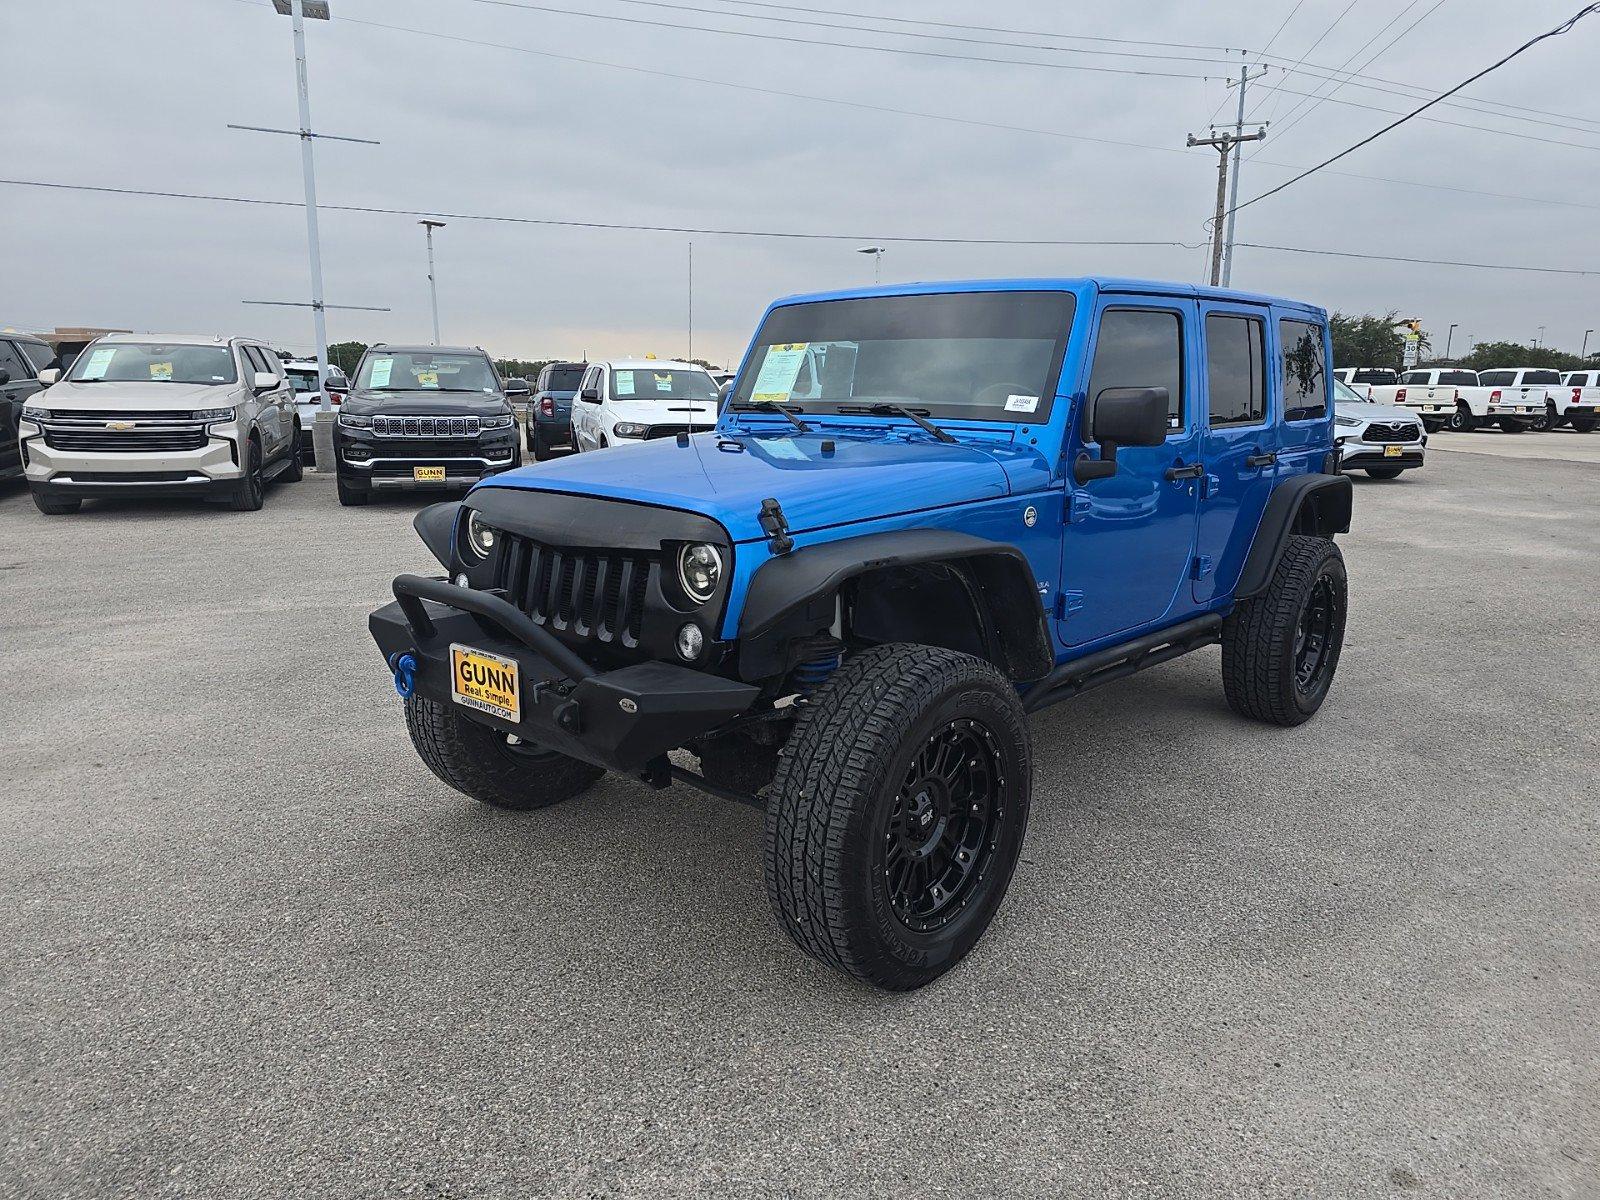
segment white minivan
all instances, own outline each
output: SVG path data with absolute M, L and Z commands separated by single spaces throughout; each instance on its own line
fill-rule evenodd
M 572 405 L 572 433 L 574 449 L 582 453 L 630 442 L 661 438 L 713 428 L 718 418 L 718 387 L 709 372 L 696 365 L 675 361 L 646 359 L 589 362 Z

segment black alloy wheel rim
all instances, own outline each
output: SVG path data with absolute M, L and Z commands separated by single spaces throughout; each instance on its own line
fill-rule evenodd
M 1296 684 L 1302 694 L 1314 693 L 1322 681 L 1333 658 L 1336 634 L 1341 616 L 1339 600 L 1331 576 L 1323 574 L 1318 576 L 1300 616 L 1295 635 L 1294 654 Z
M 881 862 L 885 886 L 894 915 L 914 932 L 932 932 L 954 920 L 975 898 L 991 862 L 1003 823 L 1004 766 L 994 734 L 980 722 L 961 718 L 934 731 L 913 758 L 890 805 L 883 838 Z
M 253 441 L 250 448 L 249 460 L 250 466 L 248 477 L 248 484 L 251 498 L 255 499 L 261 496 L 264 490 L 264 484 L 262 476 L 261 452 Z

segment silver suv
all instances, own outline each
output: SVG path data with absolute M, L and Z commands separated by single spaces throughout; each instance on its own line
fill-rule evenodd
M 78 355 L 63 378 L 53 369 L 39 374 L 47 389 L 31 398 L 20 414 L 19 431 L 26 478 L 37 507 L 48 515 L 76 512 L 89 497 L 187 494 L 224 500 L 240 512 L 261 509 L 267 480 L 298 481 L 302 476 L 301 444 L 292 386 L 272 349 L 254 339 L 175 335 L 113 334 L 99 338 Z

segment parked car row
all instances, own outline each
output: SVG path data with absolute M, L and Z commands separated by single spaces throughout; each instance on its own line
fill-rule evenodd
M 1600 425 L 1600 369 L 1563 373 L 1547 368 L 1521 367 L 1481 371 L 1449 367 L 1410 370 L 1402 374 L 1384 368 L 1343 368 L 1335 371 L 1335 379 L 1364 392 L 1370 401 L 1401 408 L 1418 415 L 1429 431 L 1444 429 L 1462 432 L 1493 424 L 1509 434 L 1529 429 L 1547 431 L 1569 424 L 1578 432 L 1588 433 Z

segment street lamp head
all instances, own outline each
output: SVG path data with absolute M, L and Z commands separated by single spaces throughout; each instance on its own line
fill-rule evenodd
M 447 223 L 442 221 L 424 219 L 417 223 L 429 229 L 443 228 Z
M 886 248 L 882 246 L 875 246 L 866 246 L 858 248 L 856 252 L 864 254 L 882 254 Z
M 329 0 L 302 0 L 302 12 L 305 19 L 331 20 Z M 273 6 L 276 12 L 281 15 L 292 15 L 293 9 L 292 0 L 273 0 Z

